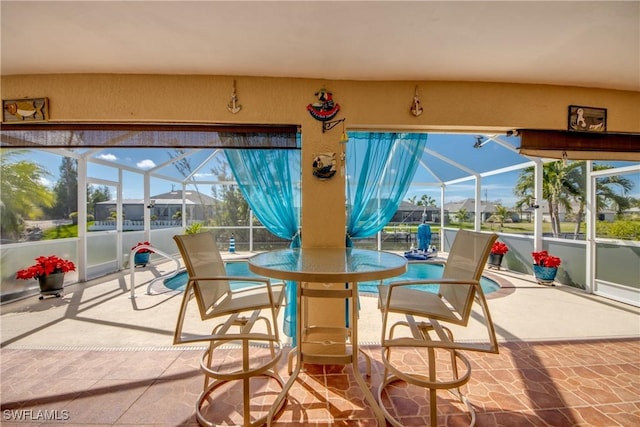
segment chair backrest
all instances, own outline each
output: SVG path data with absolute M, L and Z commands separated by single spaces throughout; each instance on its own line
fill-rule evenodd
M 459 230 L 451 247 L 443 273 L 443 278 L 457 280 L 472 280 L 479 281 L 485 266 L 493 244 L 498 237 L 496 233 L 483 233 L 466 230 Z M 448 301 L 463 319 L 467 319 L 470 313 L 475 294 L 476 288 L 472 286 L 449 284 L 444 283 L 440 285 L 439 293 Z
M 189 235 L 174 235 L 174 239 L 180 252 L 188 274 L 190 278 L 195 277 L 206 278 L 228 276 L 225 266 L 216 244 L 215 238 L 212 232 L 203 232 Z M 194 292 L 200 311 L 202 317 L 219 299 L 228 294 L 231 290 L 228 280 L 207 281 L 200 283 L 197 281 L 193 282 Z

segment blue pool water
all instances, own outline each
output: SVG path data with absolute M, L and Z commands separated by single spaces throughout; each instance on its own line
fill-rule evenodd
M 435 264 L 410 263 L 408 270 L 405 274 L 384 281 L 384 283 L 396 282 L 402 280 L 429 279 L 436 279 L 441 277 L 443 266 Z M 256 277 L 260 277 L 249 270 L 247 261 L 240 262 L 230 262 L 226 264 L 226 268 L 228 275 L 233 276 Z M 185 289 L 187 278 L 186 272 L 182 272 L 172 278 L 164 280 L 164 286 L 170 289 L 181 291 Z M 359 293 L 377 294 L 377 289 L 378 281 L 362 282 L 358 284 Z M 496 282 L 483 276 L 481 280 L 481 285 L 485 294 L 497 291 L 501 288 Z M 251 282 L 234 281 L 230 285 L 235 289 L 255 285 Z M 435 293 L 438 291 L 438 285 L 421 285 L 420 288 Z
M 225 265 L 228 276 L 255 277 L 260 277 L 249 270 L 247 261 L 239 261 L 237 262 L 229 262 Z M 164 286 L 171 290 L 184 291 L 188 278 L 187 271 L 182 271 L 175 276 L 164 280 Z M 257 284 L 254 282 L 232 281 L 230 284 L 233 289 L 238 289 L 243 287 L 254 286 Z
M 406 280 L 431 279 L 437 279 L 442 276 L 443 266 L 438 264 L 418 263 L 409 263 L 407 272 L 400 276 L 398 276 L 382 281 L 386 284 Z M 483 276 L 480 281 L 480 283 L 484 293 L 487 294 L 497 291 L 501 288 L 496 282 Z M 377 286 L 379 283 L 377 280 L 372 282 L 362 282 L 358 284 L 358 289 L 360 293 L 378 293 Z M 430 292 L 437 293 L 440 285 L 417 285 L 414 287 Z

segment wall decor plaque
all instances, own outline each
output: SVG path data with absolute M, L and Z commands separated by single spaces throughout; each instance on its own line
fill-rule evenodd
M 46 121 L 49 119 L 48 108 L 48 98 L 22 98 L 24 99 L 3 100 L 3 112 L 2 121 L 14 123 L 17 122 L 31 122 Z
M 337 115 L 340 109 L 340 105 L 333 100 L 333 94 L 324 88 L 324 87 L 314 94 L 317 98 L 316 102 L 307 105 L 307 110 L 314 119 L 325 122 L 332 119 Z
M 314 155 L 313 162 L 313 175 L 318 178 L 322 180 L 329 179 L 334 176 L 337 170 L 336 153 L 322 153 Z
M 568 118 L 568 130 L 572 131 L 591 132 L 606 132 L 607 110 L 603 108 L 587 107 L 583 106 L 569 105 Z

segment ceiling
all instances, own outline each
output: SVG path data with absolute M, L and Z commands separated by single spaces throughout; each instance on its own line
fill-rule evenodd
M 191 1 L 1 1 L 1 75 L 59 73 L 192 74 L 313 78 L 335 80 L 409 80 L 475 81 L 552 84 L 640 91 L 640 2 L 584 1 L 533 2 L 437 1 L 307 1 L 303 2 Z

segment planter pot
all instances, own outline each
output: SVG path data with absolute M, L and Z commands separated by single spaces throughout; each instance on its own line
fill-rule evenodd
M 39 299 L 43 299 L 47 295 L 54 295 L 58 297 L 62 294 L 65 273 L 54 273 L 46 276 L 40 277 L 38 278 L 40 289 L 40 295 Z
M 489 256 L 488 260 L 488 264 L 489 268 L 494 268 L 500 270 L 502 261 L 504 256 L 504 254 L 497 254 L 491 253 Z
M 557 267 L 546 267 L 535 265 L 533 265 L 534 275 L 538 283 L 547 285 L 551 284 L 552 285 L 555 279 L 557 272 Z
M 147 253 L 138 252 L 140 253 L 135 253 L 134 258 L 134 262 L 135 266 L 139 266 L 144 267 L 149 263 L 149 259 L 150 253 L 146 252 Z

